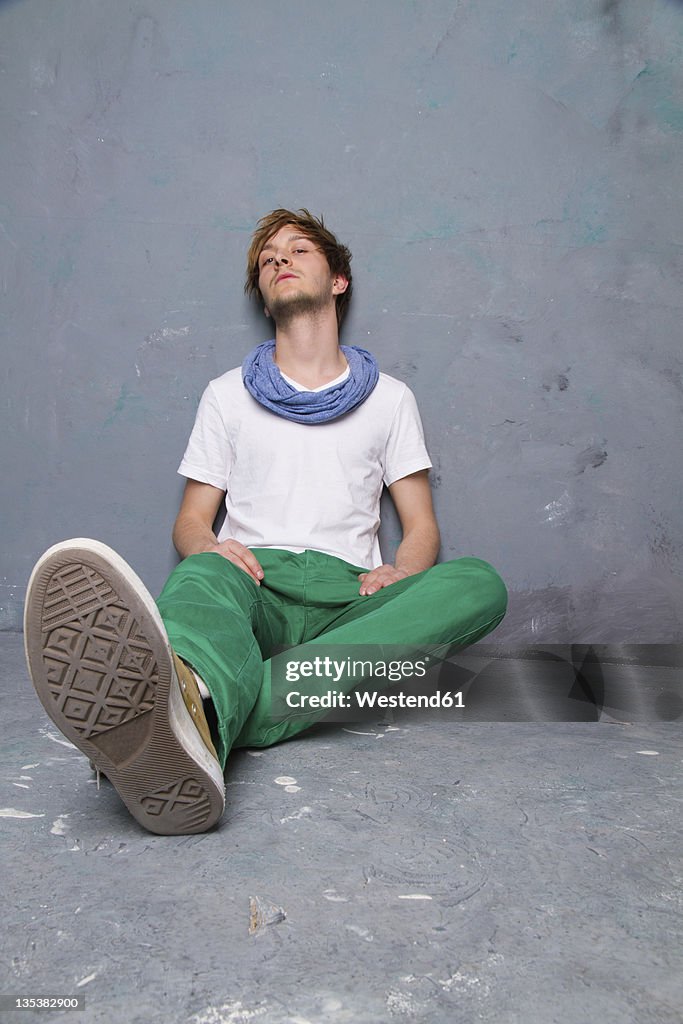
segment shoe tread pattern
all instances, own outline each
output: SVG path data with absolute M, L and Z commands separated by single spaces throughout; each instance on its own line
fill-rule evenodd
M 210 800 L 205 787 L 195 778 L 183 778 L 169 785 L 144 795 L 139 801 L 145 812 L 153 818 L 163 818 L 180 822 L 188 829 L 201 826 L 207 819 L 211 811 Z
M 57 726 L 108 777 L 135 818 L 149 830 L 160 834 L 184 834 L 203 831 L 219 819 L 224 807 L 223 791 L 212 784 L 175 734 L 168 717 L 169 686 L 175 673 L 165 640 L 146 619 L 147 611 L 118 572 L 90 551 L 82 558 L 73 551 L 56 555 L 43 566 L 27 596 L 27 652 L 33 681 L 44 707 Z
M 153 709 L 158 670 L 154 656 L 136 620 L 119 600 L 110 584 L 89 565 L 69 564 L 49 577 L 42 609 L 43 651 L 48 687 L 56 708 L 83 738 L 90 738 L 120 725 Z

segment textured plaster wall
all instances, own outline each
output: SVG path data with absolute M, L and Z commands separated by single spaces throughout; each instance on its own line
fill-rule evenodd
M 269 334 L 267 323 L 242 295 L 243 257 L 255 219 L 274 205 L 306 206 L 323 213 L 354 252 L 356 297 L 344 339 L 371 347 L 385 371 L 406 378 L 418 396 L 435 465 L 433 480 L 447 558 L 474 553 L 495 563 L 511 587 L 511 611 L 497 637 L 513 641 L 666 641 L 683 637 L 682 497 L 683 6 L 670 0 L 517 0 L 349 0 L 341 6 L 318 1 L 136 0 L 123 4 L 81 0 L 0 1 L 0 299 L 2 303 L 2 560 L 0 566 L 0 623 L 16 629 L 31 564 L 46 546 L 69 535 L 94 535 L 121 550 L 156 593 L 174 562 L 170 532 L 182 485 L 175 473 L 203 386 Z M 389 554 L 397 527 L 388 508 L 382 534 Z

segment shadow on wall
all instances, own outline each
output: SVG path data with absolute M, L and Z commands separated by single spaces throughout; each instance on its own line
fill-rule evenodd
M 510 650 L 482 644 L 447 659 L 441 669 L 438 682 L 439 692 L 458 692 L 462 694 L 462 719 L 470 721 L 522 721 L 531 722 L 608 720 L 633 723 L 679 721 L 683 715 L 683 699 L 680 678 L 683 665 L 683 644 L 568 644 Z

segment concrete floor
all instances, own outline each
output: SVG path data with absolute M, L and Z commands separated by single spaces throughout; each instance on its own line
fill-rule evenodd
M 681 802 L 681 726 L 675 723 L 553 722 L 459 722 L 431 712 L 396 712 L 392 724 L 324 725 L 278 748 L 234 754 L 227 773 L 228 807 L 221 828 L 205 836 L 165 838 L 143 833 L 104 780 L 99 791 L 87 762 L 48 721 L 29 683 L 19 634 L 0 634 L 2 725 L 3 930 L 0 995 L 84 995 L 85 1011 L 70 1018 L 82 1024 L 117 1021 L 204 1024 L 373 1024 L 404 1021 L 521 1024 L 679 1024 L 683 1017 Z M 24 1011 L 2 1019 L 45 1021 L 56 1013 Z

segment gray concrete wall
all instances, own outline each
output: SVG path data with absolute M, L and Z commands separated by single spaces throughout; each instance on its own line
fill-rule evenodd
M 71 535 L 94 535 L 121 550 L 156 593 L 175 559 L 169 535 L 182 485 L 175 473 L 203 386 L 269 334 L 266 322 L 242 295 L 244 253 L 257 216 L 277 205 L 307 206 L 325 216 L 354 252 L 356 297 L 344 340 L 370 346 L 384 370 L 406 379 L 418 395 L 435 464 L 435 495 L 444 535 L 443 558 L 474 553 L 496 564 L 512 589 L 511 613 L 497 636 L 502 640 L 665 641 L 683 636 L 681 272 L 683 268 L 683 6 L 670 0 L 517 0 L 375 0 L 371 2 L 168 0 L 16 0 L 0 4 L 0 284 L 4 382 L 2 408 L 3 513 L 0 620 L 7 629 L 19 627 L 25 584 L 34 559 L 50 544 Z M 384 542 L 395 540 L 396 525 L 387 509 Z

